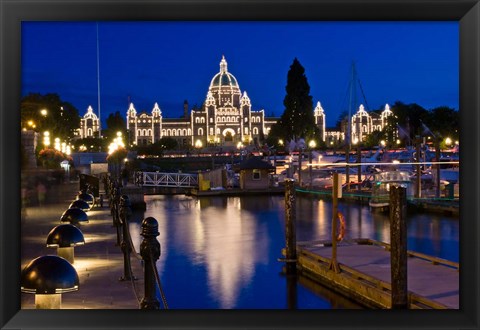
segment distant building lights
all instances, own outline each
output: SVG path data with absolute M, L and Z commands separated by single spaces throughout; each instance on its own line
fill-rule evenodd
M 43 134 L 43 143 L 45 147 L 48 147 L 50 144 L 50 133 L 47 131 L 46 130 Z
M 55 138 L 54 141 L 54 148 L 59 151 L 61 151 L 61 147 L 60 140 L 59 138 Z

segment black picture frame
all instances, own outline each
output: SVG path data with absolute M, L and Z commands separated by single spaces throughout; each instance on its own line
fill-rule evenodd
M 380 328 L 411 329 L 418 328 L 479 329 L 478 303 L 479 289 L 479 204 L 480 90 L 480 5 L 478 0 L 263 0 L 209 0 L 95 1 L 91 0 L 71 1 L 42 0 L 32 1 L 0 0 L 1 22 L 1 99 L 0 122 L 1 127 L 0 168 L 0 245 L 0 304 L 1 308 L 0 325 L 2 329 L 102 329 L 106 328 L 131 329 L 175 329 L 259 329 L 346 328 L 371 329 Z M 134 310 L 21 310 L 20 305 L 20 180 L 19 152 L 20 138 L 20 119 L 21 21 L 45 21 L 49 20 L 133 20 L 342 20 L 372 20 L 377 21 L 424 20 L 428 21 L 441 20 L 460 21 L 460 118 L 461 163 L 460 262 L 460 309 L 443 311 L 337 310 L 317 311 L 231 310 L 146 311 Z

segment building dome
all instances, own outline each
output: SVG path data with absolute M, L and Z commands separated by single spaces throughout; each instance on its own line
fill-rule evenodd
M 218 91 L 220 88 L 225 87 L 237 90 L 239 91 L 239 86 L 236 78 L 232 74 L 228 72 L 227 63 L 223 55 L 220 64 L 220 72 L 215 75 L 212 79 L 210 84 L 209 91 Z
M 85 119 L 89 119 L 98 120 L 97 114 L 93 113 L 93 109 L 90 105 L 87 110 L 87 112 L 84 116 L 83 118 Z

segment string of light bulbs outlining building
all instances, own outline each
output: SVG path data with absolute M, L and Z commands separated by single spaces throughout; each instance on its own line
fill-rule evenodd
M 210 145 L 230 145 L 247 144 L 260 140 L 261 136 L 268 136 L 271 128 L 279 119 L 278 117 L 266 117 L 264 109 L 258 110 L 252 110 L 252 103 L 245 90 L 242 94 L 236 78 L 228 70 L 228 63 L 223 55 L 220 64 L 220 71 L 212 78 L 204 104 L 203 109 L 189 109 L 188 101 L 184 101 L 184 115 L 180 118 L 164 118 L 158 103 L 154 103 L 151 113 L 137 111 L 131 102 L 126 113 L 126 121 L 129 145 L 146 145 L 157 142 L 163 137 L 169 137 L 175 139 L 180 146 Z M 351 134 L 353 143 L 365 140 L 366 136 L 377 130 L 381 131 L 387 124 L 388 117 L 394 115 L 387 103 L 384 109 L 380 114 L 366 112 L 363 105 L 359 106 L 358 111 L 351 117 Z M 314 110 L 315 123 L 319 128 L 322 140 L 326 143 L 335 143 L 344 140 L 346 135 L 345 129 L 326 128 L 326 113 L 318 101 Z M 99 117 L 95 113 L 90 105 L 82 119 L 76 136 L 83 138 L 98 136 L 100 125 Z

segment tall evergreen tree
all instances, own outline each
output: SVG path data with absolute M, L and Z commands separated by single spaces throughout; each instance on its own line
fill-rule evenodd
M 110 113 L 106 120 L 107 128 L 102 131 L 103 136 L 104 136 L 108 139 L 116 138 L 115 137 L 117 132 L 121 132 L 125 138 L 126 135 L 127 137 L 126 126 L 126 122 L 124 118 L 120 113 L 121 112 L 117 111 L 114 114 Z
M 295 58 L 287 75 L 286 95 L 284 99 L 284 111 L 279 121 L 272 128 L 270 134 L 272 138 L 268 140 L 276 140 L 281 139 L 285 141 L 302 138 L 310 140 L 314 139 L 318 140 L 319 136 L 319 130 L 315 123 L 313 109 L 313 102 L 310 93 L 310 87 L 305 74 L 305 70 L 298 60 Z

